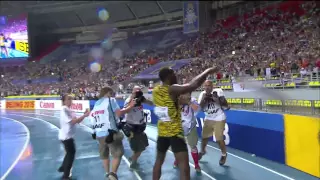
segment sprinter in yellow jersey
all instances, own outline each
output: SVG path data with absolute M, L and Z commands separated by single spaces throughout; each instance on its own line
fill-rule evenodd
M 180 180 L 190 180 L 190 171 L 188 153 L 187 145 L 186 144 L 182 127 L 181 114 L 180 109 L 178 103 L 178 97 L 183 94 L 190 93 L 200 87 L 206 79 L 208 75 L 217 72 L 217 68 L 209 68 L 199 75 L 186 84 L 178 85 L 176 76 L 173 70 L 169 68 L 164 68 L 159 71 L 159 77 L 163 84 L 156 86 L 153 90 L 153 102 L 155 106 L 154 112 L 158 117 L 158 129 L 157 150 L 157 154 L 156 159 L 153 170 L 153 180 L 159 180 L 161 176 L 161 168 L 165 158 L 166 153 L 170 146 L 174 154 L 177 161 L 180 172 Z

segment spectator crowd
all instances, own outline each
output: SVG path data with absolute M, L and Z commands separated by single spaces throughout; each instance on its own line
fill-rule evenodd
M 155 51 L 148 50 L 129 56 L 125 55 L 111 62 L 106 60 L 101 61 L 101 70 L 94 73 L 90 71 L 87 55 L 77 57 L 75 61 L 69 59 L 49 64 L 43 64 L 31 62 L 24 66 L 0 68 L 0 92 L 2 97 L 8 95 L 53 94 L 59 94 L 66 91 L 76 94 L 78 99 L 91 98 L 96 98 L 99 88 L 106 85 L 111 85 L 122 91 L 121 86 L 126 85 L 132 86 L 131 79 L 138 73 L 158 62 L 182 59 L 193 58 L 191 62 L 179 70 L 178 74 L 179 80 L 188 80 L 200 73 L 205 69 L 214 65 L 220 67 L 220 72 L 215 78 L 220 79 L 248 75 L 255 77 L 267 75 L 266 68 L 270 68 L 272 77 L 295 73 L 305 74 L 310 73 L 318 74 L 320 67 L 320 16 L 319 4 L 315 1 L 298 2 L 291 1 L 290 5 L 279 5 L 261 10 L 255 10 L 236 17 L 229 18 L 225 20 L 217 21 L 208 33 L 201 33 L 179 45 L 160 54 L 156 54 Z M 46 83 L 35 83 L 38 78 L 47 79 Z M 34 83 L 19 83 L 26 79 Z M 59 78 L 57 82 L 49 82 L 53 78 Z M 140 82 L 147 86 L 147 82 Z

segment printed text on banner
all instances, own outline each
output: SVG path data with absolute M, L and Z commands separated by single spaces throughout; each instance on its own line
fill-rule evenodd
M 31 100 L 29 101 L 25 100 L 27 101 L 6 101 L 6 109 L 27 109 L 31 110 L 35 109 L 35 101 Z
M 199 31 L 199 2 L 197 1 L 189 1 L 187 2 L 183 2 L 183 11 L 184 15 L 183 24 L 183 31 L 185 34 L 197 32 Z

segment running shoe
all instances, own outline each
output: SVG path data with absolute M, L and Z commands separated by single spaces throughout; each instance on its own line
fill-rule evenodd
M 107 175 L 107 179 L 110 180 L 118 180 L 118 178 L 116 174 L 112 172 L 111 172 Z
M 221 155 L 220 161 L 219 162 L 220 167 L 221 166 L 225 164 L 227 158 L 227 154 L 224 156 Z
M 199 175 L 202 173 L 201 170 L 200 166 L 198 165 L 196 166 L 195 167 L 196 173 Z

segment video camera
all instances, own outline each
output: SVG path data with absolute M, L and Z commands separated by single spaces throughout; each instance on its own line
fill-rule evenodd
M 143 95 L 143 92 L 139 90 L 140 91 L 136 91 L 134 95 L 134 97 L 136 104 L 135 102 L 135 107 L 141 106 L 142 104 L 146 99 Z
M 212 93 L 205 93 L 205 97 L 204 97 L 206 102 L 214 102 L 218 97 L 217 91 L 216 93 L 215 91 Z

